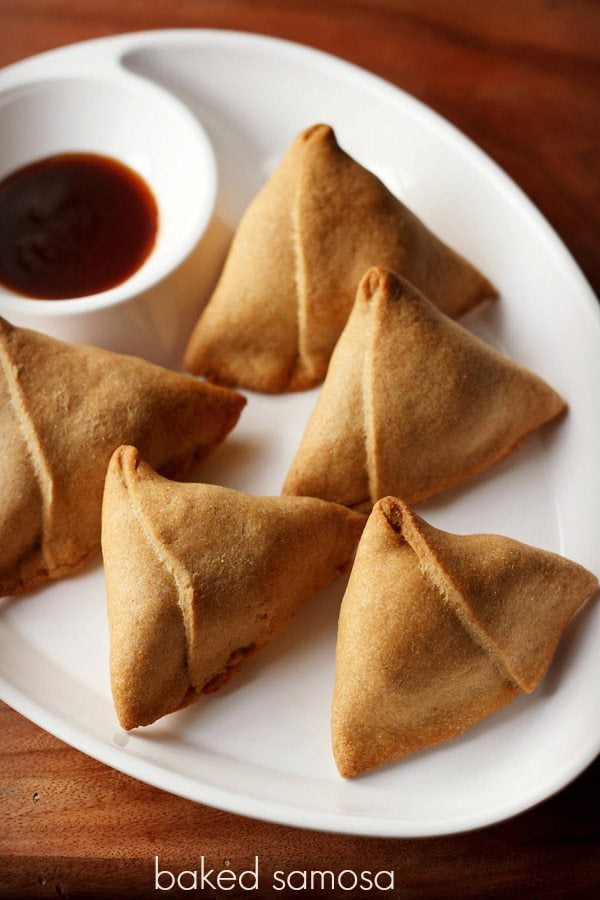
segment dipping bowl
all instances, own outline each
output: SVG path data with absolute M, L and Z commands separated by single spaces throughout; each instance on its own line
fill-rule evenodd
M 0 314 L 13 324 L 38 330 L 65 340 L 91 343 L 124 352 L 129 352 L 166 364 L 176 364 L 175 355 L 194 320 L 194 286 L 178 272 L 200 242 L 210 222 L 216 197 L 217 171 L 212 147 L 202 125 L 186 106 L 166 90 L 126 70 L 116 60 L 89 73 L 59 72 L 55 77 L 18 84 L 0 93 L 0 179 L 31 162 L 65 152 L 87 152 L 115 158 L 137 172 L 147 182 L 158 206 L 158 227 L 155 244 L 143 264 L 116 287 L 83 297 L 47 300 L 24 297 L 0 285 Z

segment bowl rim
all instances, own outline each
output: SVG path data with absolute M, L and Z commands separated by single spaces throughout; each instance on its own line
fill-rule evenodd
M 67 298 L 49 299 L 23 295 L 0 283 L 0 313 L 7 316 L 20 314 L 58 318 L 100 311 L 129 301 L 151 290 L 181 265 L 204 235 L 212 218 L 217 197 L 218 171 L 213 145 L 201 121 L 189 107 L 173 93 L 152 81 L 128 70 L 119 64 L 92 73 L 68 71 L 55 73 L 50 77 L 27 78 L 0 91 L 0 117 L 5 103 L 38 90 L 50 89 L 55 86 L 78 82 L 93 85 L 107 86 L 137 94 L 137 99 L 164 106 L 177 118 L 194 143 L 203 176 L 203 196 L 186 230 L 178 235 L 159 268 L 147 268 L 156 251 L 158 240 L 142 264 L 118 285 L 96 293 Z M 100 149 L 86 151 L 75 146 L 71 152 L 90 152 L 113 159 L 133 170 L 147 182 L 146 178 L 128 161 L 115 152 L 104 152 Z M 50 152 L 38 154 L 13 167 L 1 177 L 6 177 L 23 166 L 55 155 Z M 149 184 L 150 189 L 157 200 L 153 186 Z

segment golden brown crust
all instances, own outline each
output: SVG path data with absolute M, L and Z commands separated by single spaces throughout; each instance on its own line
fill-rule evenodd
M 137 441 L 154 465 L 173 474 L 182 474 L 191 464 L 207 455 L 233 428 L 246 401 L 235 392 L 200 383 L 142 360 L 93 347 L 70 345 L 29 330 L 14 328 L 0 318 L 0 423 L 2 427 L 0 487 L 0 534 L 2 538 L 2 558 L 0 562 L 0 594 L 23 591 L 76 570 L 98 550 L 100 539 L 100 517 L 104 477 L 113 449 L 124 441 Z
M 456 735 L 510 701 L 521 691 L 532 691 L 544 676 L 563 630 L 578 607 L 598 589 L 598 579 L 578 564 L 554 554 L 496 535 L 454 535 L 429 526 L 397 498 L 387 497 L 376 503 L 363 534 L 340 613 L 332 720 L 333 751 L 340 773 L 347 778 Z
M 366 518 L 343 507 L 310 498 L 252 497 L 215 485 L 173 483 L 157 475 L 132 447 L 120 447 L 113 456 L 107 473 L 103 509 L 102 546 L 105 566 L 111 643 L 111 675 L 116 711 L 124 728 L 147 724 L 193 700 L 201 693 L 217 690 L 284 628 L 298 608 L 349 566 Z
M 559 415 L 565 408 L 564 401 L 539 377 L 500 354 L 439 312 L 417 289 L 387 269 L 373 268 L 365 275 L 359 288 L 355 306 L 334 353 L 325 382 L 284 485 L 284 493 L 320 497 L 364 510 L 385 494 L 397 495 L 409 502 L 416 502 L 471 478 L 514 451 L 532 431 Z
M 341 150 L 329 125 L 314 125 L 297 136 L 276 171 L 249 206 L 238 227 L 221 278 L 188 343 L 183 366 L 190 371 L 227 384 L 238 384 L 254 390 L 276 393 L 309 388 L 323 380 L 334 347 L 351 310 L 358 282 L 369 266 L 382 265 L 398 271 L 420 287 L 445 313 L 456 317 L 484 299 L 497 296 L 494 288 L 474 267 L 435 237 L 378 179 Z

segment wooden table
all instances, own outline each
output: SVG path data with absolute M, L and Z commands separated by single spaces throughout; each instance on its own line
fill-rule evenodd
M 269 33 L 313 45 L 365 66 L 425 101 L 473 138 L 522 186 L 563 238 L 597 291 L 600 286 L 600 261 L 597 250 L 600 217 L 597 166 L 600 125 L 595 91 L 599 73 L 599 8 L 593 0 L 273 0 L 25 0 L 2 0 L 0 7 L 0 66 L 63 43 L 124 31 L 168 27 L 221 27 Z M 503 897 L 596 896 L 600 886 L 600 824 L 598 816 L 598 762 L 569 787 L 540 806 L 505 823 L 463 835 L 423 840 L 382 840 L 320 834 L 254 821 L 184 801 L 121 775 L 71 749 L 0 704 L 0 896 L 154 896 L 153 859 L 157 853 L 163 865 L 177 871 L 195 867 L 201 854 L 209 866 L 247 869 L 258 855 L 263 883 L 270 883 L 273 869 L 395 869 L 398 897 Z M 218 896 L 267 896 L 266 892 L 234 892 Z M 314 896 L 334 896 L 328 891 L 317 891 Z

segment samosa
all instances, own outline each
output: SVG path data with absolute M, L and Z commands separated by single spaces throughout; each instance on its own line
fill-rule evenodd
M 235 425 L 246 400 L 233 391 L 203 383 L 136 358 L 89 346 L 71 345 L 26 329 L 14 328 L 0 318 L 0 595 L 20 592 L 77 570 L 99 549 L 102 494 L 106 470 L 113 451 L 124 442 L 137 442 L 153 465 L 177 477 L 221 442 Z
M 369 509 L 376 500 L 390 493 L 412 503 L 422 500 L 473 477 L 516 449 L 531 432 L 555 417 L 566 407 L 561 397 L 540 378 L 495 350 L 443 314 L 406 280 L 383 268 L 369 269 L 360 285 L 354 309 L 333 355 L 328 374 L 284 484 L 284 493 L 318 497 L 362 509 Z
M 110 664 L 113 695 L 119 720 L 125 729 L 147 724 L 221 687 L 286 626 L 297 609 L 349 567 L 366 518 L 344 507 L 311 498 L 253 497 L 221 486 L 172 482 L 156 474 L 134 447 L 120 447 L 113 456 L 107 474 L 103 506 L 102 545 L 105 566 L 111 646 Z
M 457 735 L 522 693 L 534 691 L 547 670 L 562 632 L 577 608 L 598 589 L 598 579 L 581 566 L 558 555 L 501 536 L 487 534 L 453 535 L 427 524 L 398 499 L 389 496 L 376 503 L 363 534 L 341 608 L 339 621 L 332 721 L 333 752 L 340 774 L 349 777 Z
M 185 369 L 223 383 L 237 384 L 253 390 L 277 393 L 305 389 L 323 381 L 330 357 L 349 315 L 360 279 L 369 266 L 380 265 L 398 271 L 419 287 L 444 312 L 455 318 L 482 300 L 497 295 L 492 285 L 469 263 L 443 243 L 370 172 L 339 148 L 332 127 L 314 124 L 296 138 L 273 175 L 251 203 L 238 226 L 220 280 L 191 337 L 185 355 Z

